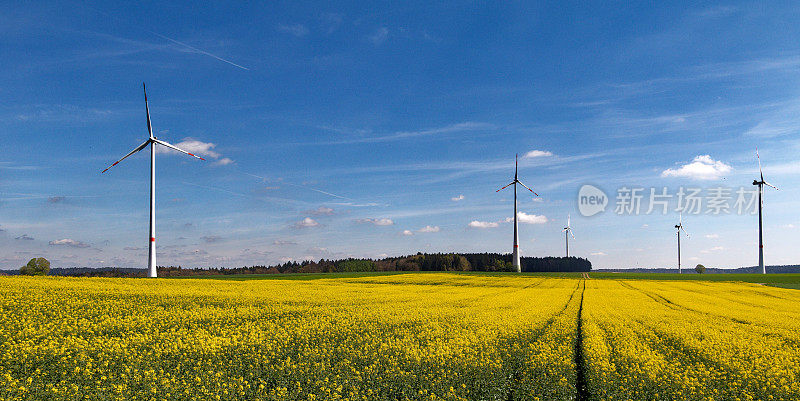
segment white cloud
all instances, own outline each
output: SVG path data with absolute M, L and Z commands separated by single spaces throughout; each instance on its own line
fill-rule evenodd
M 456 197 L 451 198 L 452 201 L 460 201 L 464 199 L 465 198 L 463 194 L 461 194 Z
M 518 212 L 518 222 L 526 224 L 544 224 L 548 222 L 548 220 L 545 216 L 532 214 L 530 215 L 523 212 Z M 502 220 L 495 222 L 490 222 L 474 220 L 467 225 L 472 228 L 494 228 L 498 227 L 501 223 L 509 223 L 513 222 L 513 218 L 509 217 Z
M 360 219 L 356 220 L 356 222 L 361 223 L 368 223 L 373 224 L 377 226 L 386 226 L 393 225 L 394 223 L 391 219 L 385 218 L 366 218 L 364 219 Z
M 405 236 L 412 236 L 414 235 L 412 231 L 408 230 L 403 230 L 401 234 Z
M 173 145 L 181 149 L 198 156 L 206 158 L 216 159 L 218 160 L 211 165 L 217 166 L 221 166 L 233 164 L 235 161 L 226 157 L 223 158 L 221 154 L 215 151 L 216 144 L 208 142 L 204 142 L 191 138 L 184 138 L 184 140 Z M 164 146 L 156 146 L 156 153 L 161 154 L 167 154 L 176 155 L 181 153 Z
M 196 155 L 217 159 L 221 157 L 219 153 L 213 150 L 216 146 L 216 144 L 208 142 L 204 142 L 190 138 L 184 138 L 184 140 L 173 145 L 181 149 Z M 179 152 L 164 146 L 156 146 L 156 153 L 165 154 L 181 154 Z
M 531 224 L 543 224 L 547 223 L 548 219 L 543 215 L 538 215 L 532 214 L 530 215 L 523 212 L 518 212 L 518 220 L 520 223 Z
M 731 166 L 721 161 L 714 160 L 708 155 L 699 155 L 694 158 L 692 162 L 675 169 L 666 169 L 661 174 L 662 177 L 682 177 L 699 180 L 711 180 L 718 179 L 732 170 Z
M 309 217 L 305 217 L 302 221 L 295 223 L 295 227 L 299 228 L 314 227 L 319 226 L 319 223 Z
M 782 225 L 781 227 L 783 228 L 790 229 L 794 229 L 796 226 L 793 224 L 789 223 L 789 224 Z
M 57 240 L 51 241 L 50 240 L 49 245 L 63 245 L 78 248 L 86 248 L 90 247 L 90 245 L 80 241 L 78 241 L 71 239 L 66 238 L 64 239 Z
M 233 163 L 235 162 L 231 159 L 226 157 L 218 160 L 212 164 L 216 166 L 221 166 L 228 165 Z
M 589 255 L 596 256 L 604 256 L 608 255 L 604 252 L 600 251 L 596 252 L 594 252 Z
M 719 235 L 717 234 L 707 234 L 703 236 L 708 239 L 715 239 L 719 238 Z
M 435 233 L 440 231 L 440 227 L 438 226 L 432 226 L 428 225 L 418 230 L 418 232 L 423 233 Z
M 549 151 L 537 150 L 531 150 L 524 155 L 523 158 L 549 157 L 553 155 L 553 153 Z
M 474 220 L 468 224 L 469 227 L 476 228 L 495 228 L 499 226 L 499 222 L 487 222 Z

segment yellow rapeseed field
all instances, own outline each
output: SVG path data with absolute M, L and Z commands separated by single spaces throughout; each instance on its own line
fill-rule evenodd
M 751 284 L 684 281 L 607 280 L 507 275 L 472 275 L 429 273 L 304 280 L 276 279 L 257 280 L 0 277 L 0 399 L 179 400 L 511 400 L 680 400 L 800 400 L 800 292 Z M 582 382 L 587 391 L 577 391 Z
M 0 278 L 0 399 L 152 399 L 207 400 L 222 399 L 305 400 L 444 399 L 448 400 L 569 399 L 575 396 L 575 367 L 573 355 L 580 295 L 578 280 L 433 274 L 411 274 L 386 276 L 309 280 L 128 279 L 19 277 Z
M 583 343 L 588 386 L 593 397 L 598 400 L 796 400 L 800 399 L 800 291 L 761 286 L 756 284 L 693 281 L 587 280 L 582 317 Z

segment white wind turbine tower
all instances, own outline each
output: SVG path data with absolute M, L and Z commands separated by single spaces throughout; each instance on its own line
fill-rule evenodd
M 569 257 L 569 236 L 572 236 L 573 240 L 575 239 L 574 235 L 572 233 L 572 229 L 570 223 L 570 216 L 568 213 L 568 222 L 567 226 L 563 229 L 564 234 L 565 232 L 566 253 L 566 257 Z
M 677 255 L 679 274 L 683 273 L 682 272 L 681 263 L 681 230 L 688 239 L 689 235 L 683 227 L 682 222 L 682 212 L 679 216 L 679 224 L 674 226 L 676 228 L 677 240 Z
M 514 180 L 509 184 L 495 191 L 498 192 L 514 184 L 514 216 L 513 220 L 514 228 L 514 233 L 512 257 L 513 265 L 517 272 L 521 272 L 521 268 L 519 250 L 518 225 L 517 198 L 517 191 L 516 184 L 520 184 L 538 197 L 538 194 L 518 180 L 518 155 L 515 155 L 515 173 Z
M 760 180 L 754 180 L 753 185 L 758 185 L 758 194 L 759 200 L 758 204 L 759 228 L 759 267 L 761 270 L 762 274 L 766 274 L 765 266 L 763 259 L 763 243 L 762 226 L 763 186 L 766 185 L 775 189 L 778 190 L 778 188 L 764 180 L 763 173 L 760 161 L 760 157 L 757 148 L 756 150 L 756 154 L 759 166 Z
M 203 158 L 186 151 L 178 148 L 164 141 L 158 139 L 154 137 L 150 119 L 149 109 L 144 82 L 143 84 L 144 96 L 146 109 L 147 123 L 147 127 L 149 134 L 149 138 L 143 143 L 116 162 L 101 172 L 104 173 L 112 167 L 116 165 L 126 158 L 140 151 L 150 144 L 150 213 L 149 236 L 149 250 L 148 265 L 149 277 L 157 278 L 156 261 L 155 232 L 155 145 L 159 144 L 171 149 L 181 152 L 193 157 L 203 160 Z

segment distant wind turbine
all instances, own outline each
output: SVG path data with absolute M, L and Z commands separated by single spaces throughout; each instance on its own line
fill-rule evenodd
M 568 221 L 567 226 L 562 230 L 565 234 L 566 252 L 566 257 L 569 257 L 569 236 L 572 236 L 573 240 L 575 239 L 574 235 L 572 233 L 572 229 L 570 223 L 570 216 L 568 213 Z
M 676 228 L 677 238 L 677 255 L 679 274 L 683 273 L 682 272 L 681 263 L 681 230 L 688 239 L 689 235 L 683 227 L 682 222 L 682 212 L 679 216 L 679 224 L 674 226 Z
M 155 145 L 159 144 L 169 148 L 199 159 L 204 160 L 203 158 L 186 151 L 178 148 L 164 141 L 158 139 L 154 137 L 150 119 L 149 108 L 147 100 L 145 84 L 143 83 L 144 96 L 146 109 L 147 123 L 147 127 L 149 134 L 149 138 L 143 143 L 116 162 L 101 172 L 104 173 L 112 167 L 116 165 L 126 158 L 140 151 L 150 144 L 150 213 L 149 236 L 149 250 L 148 265 L 149 277 L 157 278 L 156 261 L 155 232 Z
M 538 194 L 518 180 L 518 155 L 515 155 L 515 174 L 514 179 L 512 182 L 496 191 L 496 193 L 514 184 L 514 216 L 513 220 L 514 228 L 513 250 L 512 254 L 513 264 L 516 272 L 521 272 L 521 268 L 519 250 L 518 225 L 517 196 L 517 189 L 516 184 L 520 184 L 538 197 Z
M 766 275 L 766 271 L 763 259 L 763 243 L 762 226 L 763 186 L 765 185 L 778 190 L 778 188 L 764 180 L 758 149 L 756 147 L 756 154 L 759 166 L 760 180 L 754 180 L 752 184 L 758 186 L 758 192 L 759 200 L 758 204 L 759 228 L 759 267 L 762 273 Z

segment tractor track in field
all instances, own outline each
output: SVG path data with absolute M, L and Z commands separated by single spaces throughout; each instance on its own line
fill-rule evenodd
M 562 309 L 549 318 L 542 327 L 536 329 L 533 338 L 538 339 L 553 323 L 556 319 L 564 313 L 571 303 L 581 286 L 582 280 L 576 286 Z M 520 367 L 518 366 L 513 369 L 511 376 L 509 378 L 509 382 L 514 383 L 520 380 L 519 377 L 519 373 Z M 517 399 L 514 392 L 514 387 L 512 386 L 507 393 L 505 399 L 509 401 L 512 401 Z M 578 335 L 576 337 L 576 349 L 580 347 L 581 342 L 580 331 L 578 331 Z M 585 290 L 585 282 L 584 284 L 584 288 L 581 292 L 580 308 L 582 308 L 583 296 L 583 290 Z M 535 287 L 542 282 L 527 286 L 529 287 Z M 580 311 L 578 314 L 578 323 L 580 326 Z M 590 398 L 578 398 L 578 400 L 587 400 Z M 582 372 L 577 374 L 582 376 Z
M 586 286 L 584 278 L 581 294 L 580 304 L 577 316 L 577 324 L 574 356 L 576 369 L 576 400 L 581 401 L 589 400 L 590 398 L 586 383 L 586 363 L 583 354 L 583 342 L 582 319 L 583 302 Z

